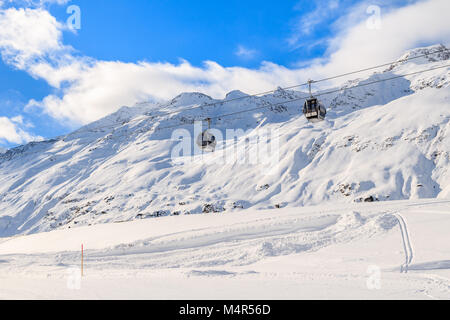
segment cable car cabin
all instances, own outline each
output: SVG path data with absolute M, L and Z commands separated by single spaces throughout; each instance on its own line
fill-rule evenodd
M 304 102 L 303 112 L 308 121 L 313 122 L 318 122 L 324 120 L 326 115 L 326 110 L 324 106 L 319 102 L 317 98 L 311 98 L 307 100 Z
M 215 136 L 211 134 L 208 130 L 206 130 L 199 135 L 197 139 L 197 144 L 202 150 L 214 152 L 215 150 L 216 144 L 216 140 Z

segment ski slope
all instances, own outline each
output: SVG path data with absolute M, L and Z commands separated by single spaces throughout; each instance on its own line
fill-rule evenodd
M 409 200 L 384 203 L 367 203 L 275 209 L 259 211 L 251 209 L 227 214 L 163 217 L 158 219 L 98 225 L 2 239 L 0 245 L 0 298 L 15 299 L 263 299 L 450 299 L 450 243 L 447 238 L 450 225 L 450 200 Z M 84 274 L 79 289 L 71 288 L 69 279 L 80 272 L 81 244 L 86 248 L 84 255 Z M 407 229 L 409 240 L 405 244 L 400 227 Z M 402 266 L 405 271 L 405 258 L 408 262 L 407 273 L 401 273 Z M 410 247 L 411 251 L 405 252 L 404 247 Z M 399 214 L 403 221 L 399 223 Z

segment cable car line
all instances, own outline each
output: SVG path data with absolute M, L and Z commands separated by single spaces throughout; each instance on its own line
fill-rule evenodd
M 402 77 L 409 76 L 431 71 L 448 67 L 450 67 L 450 64 L 442 66 L 427 69 L 406 74 L 399 75 L 392 77 L 373 81 L 356 85 L 351 87 L 341 88 L 316 94 L 315 97 L 323 96 L 335 93 L 346 90 L 367 86 L 386 81 L 394 80 Z M 304 96 L 302 97 L 288 100 L 278 103 L 256 107 L 254 108 L 242 110 L 226 114 L 218 115 L 220 116 L 209 117 L 209 119 L 220 119 L 224 117 L 227 117 L 249 112 L 283 105 L 288 103 L 305 100 L 311 96 Z M 192 123 L 177 124 L 172 126 L 158 127 L 155 129 L 161 130 L 190 125 L 196 120 L 192 120 Z
M 405 62 L 439 53 L 450 50 L 447 48 L 409 58 L 402 59 L 387 63 L 350 72 L 334 76 L 313 81 L 313 83 L 318 83 L 322 82 L 336 79 L 350 75 L 363 72 L 368 71 L 387 66 L 397 63 Z M 197 105 L 172 111 L 168 111 L 163 113 L 159 115 L 152 115 L 147 117 L 162 117 L 174 114 L 177 114 L 184 111 L 188 111 L 227 103 L 244 99 L 252 97 L 256 97 L 276 92 L 278 89 L 263 92 L 244 96 L 212 103 L 205 104 L 201 105 Z M 310 84 L 309 80 L 308 82 L 304 83 L 281 88 L 283 90 L 287 90 L 296 88 L 304 86 Z M 142 121 L 142 119 L 137 119 L 126 122 L 129 123 Z M 110 128 L 110 126 L 96 127 L 95 130 L 106 128 Z M 76 132 L 86 132 L 81 130 L 80 130 Z
M 405 62 L 416 59 L 428 56 L 434 54 L 450 50 L 446 48 L 435 51 L 431 53 L 424 54 L 409 58 L 402 59 L 387 63 L 354 71 L 330 77 L 318 80 L 313 81 L 313 83 L 318 83 L 322 82 L 336 79 L 350 75 L 363 72 L 372 70 L 391 65 L 395 63 L 401 62 Z M 218 102 L 201 105 L 183 109 L 175 111 L 166 112 L 161 116 L 175 114 L 183 111 L 187 111 L 226 103 L 235 101 L 240 100 L 251 97 L 259 97 L 257 96 L 273 93 L 280 89 L 275 89 L 269 91 L 248 95 Z M 296 88 L 308 85 L 310 82 L 309 80 L 308 82 L 281 88 L 283 90 L 287 90 Z
M 310 98 L 310 95 L 288 100 L 281 102 L 238 111 L 234 112 L 206 118 L 202 121 L 208 121 L 208 130 L 204 131 L 197 139 L 197 144 L 204 150 L 214 152 L 215 147 L 217 142 L 215 137 L 210 133 L 208 131 L 211 125 L 211 120 L 216 119 L 221 120 L 221 118 L 233 116 L 258 110 L 267 109 L 265 108 L 280 106 L 285 104 L 304 100 Z M 440 66 L 400 75 L 392 77 L 359 84 L 354 86 L 336 89 L 315 94 L 315 97 L 323 96 L 339 92 L 346 90 L 353 89 L 387 81 L 393 80 L 404 77 L 423 73 L 444 68 L 450 67 L 450 64 Z M 179 123 L 175 125 L 160 127 L 152 127 L 145 129 L 140 129 L 137 133 L 144 133 L 152 130 L 157 131 L 185 126 L 194 124 L 196 120 L 192 119 L 189 123 Z M 130 134 L 122 134 L 117 136 L 115 137 L 126 136 Z M 114 134 L 115 130 L 114 128 L 110 134 Z M 133 122 L 132 120 L 127 123 Z

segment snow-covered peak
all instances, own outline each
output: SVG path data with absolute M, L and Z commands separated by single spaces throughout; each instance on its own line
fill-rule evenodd
M 74 133 L 97 130 L 108 128 L 113 128 L 120 125 L 128 122 L 135 117 L 143 114 L 147 111 L 152 109 L 149 105 L 145 104 L 141 104 L 133 107 L 123 106 L 113 113 L 103 118 L 82 127 Z
M 447 47 L 442 44 L 438 44 L 440 45 L 435 45 L 431 46 L 418 48 L 414 49 L 408 51 L 399 58 L 395 64 L 395 66 L 402 64 L 408 63 L 421 64 L 426 64 L 431 62 L 444 61 L 450 59 L 450 51 Z M 426 54 L 428 56 L 421 57 Z M 411 59 L 413 60 L 406 60 Z
M 173 99 L 170 104 L 176 106 L 184 106 L 198 104 L 209 103 L 213 101 L 213 99 L 209 96 L 205 94 L 198 92 L 184 92 L 186 93 L 182 93 Z
M 248 97 L 249 95 L 239 90 L 235 90 L 230 92 L 226 95 L 225 100 L 241 99 L 240 98 Z

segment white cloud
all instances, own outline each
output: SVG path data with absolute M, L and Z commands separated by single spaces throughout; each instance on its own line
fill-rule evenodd
M 28 105 L 29 109 L 37 106 L 56 118 L 76 123 L 87 123 L 115 111 L 122 105 L 132 105 L 136 102 L 146 100 L 167 100 L 184 91 L 201 91 L 216 97 L 222 97 L 229 91 L 237 89 L 250 93 L 265 91 L 281 86 L 288 86 L 301 83 L 310 78 L 314 79 L 396 59 L 407 49 L 417 46 L 450 41 L 450 31 L 447 18 L 450 2 L 446 0 L 430 0 L 417 3 L 382 14 L 382 28 L 378 30 L 367 29 L 363 16 L 359 15 L 354 25 L 349 25 L 341 22 L 336 25 L 337 36 L 329 42 L 328 58 L 313 61 L 311 66 L 291 69 L 265 61 L 257 70 L 238 67 L 223 67 L 209 60 L 201 67 L 195 67 L 185 60 L 178 64 L 142 62 L 126 63 L 118 61 L 100 61 L 88 57 L 76 56 L 73 49 L 62 43 L 62 31 L 66 28 L 44 9 L 14 9 L 0 10 L 0 51 L 4 60 L 15 67 L 25 71 L 34 77 L 44 79 L 57 90 L 41 101 L 31 101 Z M 247 49 L 242 46 L 241 54 L 245 55 Z
M 253 49 L 249 49 L 244 46 L 240 45 L 239 45 L 235 53 L 238 57 L 240 57 L 244 59 L 251 59 L 255 57 L 258 53 L 258 51 Z
M 23 116 L 19 115 L 17 116 L 16 116 L 12 118 L 11 117 L 11 121 L 18 124 L 22 124 L 24 123 Z
M 42 137 L 35 136 L 31 134 L 24 130 L 21 126 L 23 119 L 16 117 L 12 119 L 5 117 L 0 117 L 0 143 L 2 144 L 9 143 L 20 144 L 28 142 L 42 139 Z
M 450 10 L 450 0 L 429 0 L 415 3 L 397 9 L 381 10 L 381 29 L 367 29 L 366 18 L 355 25 L 347 25 L 330 41 L 328 52 L 330 56 L 329 63 L 321 67 L 329 73 L 333 73 L 356 69 L 389 61 L 396 58 L 407 50 L 420 46 L 441 43 L 446 44 L 450 43 L 450 25 L 448 17 Z
M 68 66 L 64 73 L 74 75 L 71 85 L 64 90 L 62 95 L 50 95 L 40 102 L 34 101 L 29 102 L 28 108 L 35 106 L 42 107 L 54 117 L 71 119 L 78 122 L 86 123 L 99 118 L 117 109 L 123 105 L 131 105 L 142 100 L 167 100 L 184 91 L 200 91 L 216 97 L 222 97 L 228 92 L 235 89 L 256 93 L 260 90 L 271 90 L 280 84 L 285 85 L 296 83 L 302 80 L 302 75 L 294 70 L 290 70 L 270 63 L 265 63 L 257 70 L 236 67 L 230 68 L 225 68 L 214 62 L 205 62 L 204 67 L 195 67 L 185 61 L 175 65 L 167 63 L 150 63 L 146 62 L 132 63 L 97 61 L 92 65 L 76 72 L 68 69 L 72 66 Z M 46 74 L 58 76 L 59 69 L 53 69 L 47 65 L 48 70 Z M 80 70 L 80 67 L 75 65 L 74 70 Z
M 304 45 L 300 42 L 304 36 L 309 35 L 321 24 L 327 21 L 332 14 L 337 10 L 340 5 L 339 0 L 331 0 L 329 1 L 315 1 L 315 9 L 305 14 L 303 14 L 295 24 L 295 28 L 293 35 L 289 38 L 287 40 L 290 46 L 294 47 L 298 47 Z M 302 9 L 299 4 L 296 5 L 297 9 Z
M 0 45 L 2 57 L 6 62 L 19 69 L 32 71 L 33 66 L 40 63 L 40 61 L 52 55 L 54 56 L 62 54 L 70 49 L 61 43 L 62 33 L 61 31 L 62 27 L 60 23 L 44 9 L 21 9 L 10 8 L 5 10 L 0 10 Z

